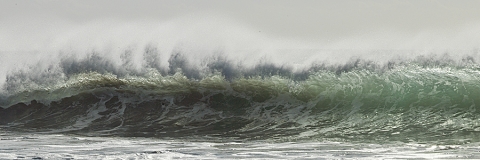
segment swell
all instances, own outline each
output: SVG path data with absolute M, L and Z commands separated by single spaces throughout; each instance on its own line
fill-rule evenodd
M 95 72 L 73 75 L 64 85 L 54 86 L 47 89 L 19 92 L 8 97 L 8 107 L 0 110 L 0 122 L 9 129 L 15 129 L 31 131 L 56 132 L 92 135 L 166 137 L 183 137 L 196 136 L 229 137 L 244 139 L 295 140 L 315 140 L 330 139 L 356 141 L 430 141 L 446 143 L 466 143 L 479 141 L 480 121 L 476 104 L 480 102 L 479 69 L 474 65 L 457 66 L 436 64 L 424 65 L 418 64 L 402 64 L 384 71 L 378 71 L 359 67 L 339 73 L 327 70 L 312 71 L 304 80 L 296 80 L 286 76 L 274 75 L 254 76 L 229 80 L 219 73 L 198 80 L 189 78 L 180 72 L 167 76 L 152 73 L 150 77 L 132 76 L 121 78 L 111 74 L 103 74 Z
M 252 108 L 252 102 L 245 98 L 221 93 L 206 93 L 193 92 L 177 95 L 142 97 L 138 97 L 128 91 L 118 91 L 100 89 L 91 93 L 84 93 L 53 102 L 47 105 L 33 101 L 28 104 L 20 103 L 0 111 L 2 125 L 3 124 L 14 130 L 71 133 L 91 135 L 157 137 L 180 137 L 209 135 L 210 136 L 221 136 L 245 138 L 254 138 L 240 133 L 250 131 L 247 126 L 257 119 L 248 116 L 247 112 Z M 272 133 L 257 131 L 264 138 Z

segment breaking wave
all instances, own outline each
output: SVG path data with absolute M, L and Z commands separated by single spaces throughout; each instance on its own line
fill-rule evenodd
M 414 142 L 431 141 L 450 143 L 466 143 L 479 141 L 480 119 L 476 104 L 480 102 L 480 66 L 475 62 L 475 58 L 468 56 L 455 60 L 447 54 L 441 55 L 419 56 L 410 60 L 394 60 L 382 63 L 361 59 L 352 59 L 344 64 L 315 63 L 305 69 L 298 69 L 266 62 L 259 63 L 250 68 L 232 62 L 221 56 L 212 57 L 199 65 L 192 65 L 183 53 L 172 54 L 166 68 L 159 65 L 154 48 L 147 48 L 144 55 L 145 59 L 142 67 L 135 69 L 128 60 L 129 55 L 126 51 L 120 68 L 104 57 L 94 53 L 83 59 L 67 58 L 43 68 L 34 67 L 9 74 L 4 84 L 0 112 L 0 123 L 5 128 L 13 130 L 111 136 L 174 137 L 206 136 L 211 137 L 226 137 L 244 139 L 291 140 L 322 140 L 327 139 L 361 141 L 366 140 L 376 140 Z

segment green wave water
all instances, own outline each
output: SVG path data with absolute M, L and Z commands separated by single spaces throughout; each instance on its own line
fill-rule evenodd
M 480 104 L 480 70 L 474 66 L 461 67 L 443 66 L 424 66 L 409 64 L 380 72 L 359 68 L 340 73 L 326 70 L 311 71 L 306 79 L 298 80 L 279 75 L 256 76 L 237 78 L 228 80 L 220 73 L 211 74 L 199 80 L 188 78 L 180 71 L 173 75 L 163 76 L 154 70 L 147 76 L 126 76 L 120 77 L 113 74 L 93 72 L 76 74 L 67 78 L 64 82 L 17 92 L 6 97 L 2 104 L 4 109 L 0 109 L 0 123 L 11 129 L 33 131 L 70 133 L 90 135 L 120 136 L 171 137 L 225 137 L 250 140 L 258 139 L 280 141 L 315 140 L 356 141 L 375 141 L 430 142 L 452 144 L 462 144 L 480 141 L 480 119 L 476 104 Z

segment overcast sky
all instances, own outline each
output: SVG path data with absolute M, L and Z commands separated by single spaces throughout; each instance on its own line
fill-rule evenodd
M 419 36 L 425 31 L 431 35 L 451 36 L 463 31 L 466 26 L 480 26 L 480 1 L 412 0 L 327 0 L 306 0 L 300 1 L 286 0 L 239 0 L 235 1 L 223 0 L 202 0 L 148 1 L 101 0 L 64 1 L 56 0 L 43 1 L 37 0 L 0 1 L 0 46 L 5 50 L 16 50 L 15 46 L 21 43 L 30 43 L 34 41 L 46 41 L 50 37 L 54 37 L 66 33 L 64 31 L 86 24 L 111 21 L 128 23 L 133 22 L 140 22 L 158 23 L 167 22 L 180 17 L 187 17 L 191 19 L 200 20 L 211 15 L 222 17 L 252 30 L 266 36 L 280 38 L 322 42 L 333 41 L 340 41 L 347 37 L 361 36 L 377 33 L 392 32 L 402 36 Z M 470 31 L 462 34 L 470 35 Z

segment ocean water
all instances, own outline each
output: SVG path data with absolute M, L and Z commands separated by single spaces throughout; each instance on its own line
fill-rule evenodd
M 445 2 L 341 2 L 317 1 L 321 4 L 278 2 L 225 2 L 216 4 L 203 2 L 186 4 L 170 2 L 151 5 L 146 2 L 113 3 L 105 1 L 101 4 L 73 5 L 69 2 L 47 2 L 41 3 L 5 2 L 1 11 L 7 15 L 0 27 L 0 159 L 338 159 L 480 159 L 480 109 L 475 105 L 480 103 L 480 28 L 473 5 Z
M 367 60 L 355 59 L 342 65 L 316 64 L 302 71 L 294 71 L 290 68 L 264 63 L 252 68 L 238 67 L 220 58 L 205 64 L 203 68 L 189 66 L 179 53 L 171 56 L 168 69 L 147 66 L 139 71 L 124 71 L 129 68 L 108 67 L 108 60 L 103 61 L 95 54 L 83 59 L 65 59 L 45 72 L 38 72 L 33 67 L 7 75 L 0 111 L 0 123 L 2 132 L 0 154 L 7 159 L 52 158 L 64 159 L 167 158 L 215 159 L 246 158 L 284 159 L 297 158 L 305 159 L 328 158 L 380 159 L 389 158 L 479 158 L 478 151 L 480 120 L 476 105 L 480 100 L 480 67 L 471 56 L 456 61 L 447 54 L 442 56 L 418 57 L 408 61 L 392 61 L 382 64 Z
M 478 150 L 478 143 L 466 145 L 438 145 L 411 143 L 360 143 L 338 142 L 277 142 L 255 141 L 242 141 L 228 140 L 212 142 L 199 139 L 168 139 L 133 137 L 85 137 L 73 135 L 57 134 L 33 134 L 11 133 L 2 133 L 1 137 L 0 156 L 4 159 L 253 159 L 373 159 L 478 159 L 479 155 Z

